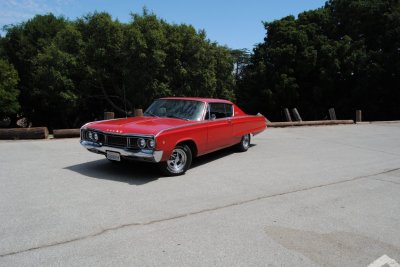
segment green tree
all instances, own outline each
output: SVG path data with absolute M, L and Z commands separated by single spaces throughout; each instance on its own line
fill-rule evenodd
M 3 43 L 3 48 L 7 57 L 17 71 L 20 79 L 19 85 L 20 91 L 19 101 L 21 105 L 22 115 L 26 117 L 36 125 L 46 125 L 47 117 L 52 115 L 50 113 L 44 114 L 40 113 L 42 101 L 37 101 L 38 88 L 31 82 L 37 80 L 36 74 L 37 58 L 47 48 L 59 31 L 65 28 L 67 23 L 62 17 L 58 18 L 51 14 L 47 15 L 37 15 L 32 19 L 20 24 L 6 28 L 7 33 L 4 38 Z M 39 88 L 39 90 L 47 90 L 44 88 Z
M 252 112 L 261 111 L 272 119 L 279 120 L 283 118 L 281 111 L 284 107 L 297 107 L 305 119 L 320 119 L 326 117 L 326 110 L 334 106 L 340 118 L 352 118 L 355 109 L 362 109 L 367 119 L 394 119 L 400 117 L 400 110 L 397 104 L 400 100 L 399 61 L 399 34 L 400 30 L 399 1 L 383 0 L 331 0 L 322 8 L 301 13 L 297 18 L 291 16 L 264 24 L 267 32 L 265 41 L 256 47 L 250 61 L 238 83 L 237 95 L 239 102 Z
M 240 80 L 241 79 L 244 68 L 249 64 L 250 60 L 250 51 L 247 49 L 232 49 L 230 52 L 232 58 L 234 63 L 234 67 L 235 77 L 236 80 Z
M 20 107 L 18 100 L 19 91 L 17 87 L 19 79 L 17 71 L 15 70 L 13 66 L 9 64 L 6 60 L 0 58 L 0 120 L 6 116 L 13 116 L 19 111 Z
M 76 22 L 76 28 L 82 38 L 82 45 L 81 64 L 83 68 L 81 77 L 82 79 L 81 89 L 87 98 L 93 98 L 89 101 L 93 109 L 97 108 L 100 113 L 109 107 L 119 112 L 124 113 L 121 97 L 124 83 L 122 76 L 124 61 L 122 47 L 124 37 L 123 30 L 124 26 L 120 22 L 113 20 L 109 14 L 105 13 L 94 13 L 86 16 L 80 19 Z M 98 109 L 99 105 L 104 109 Z
M 76 127 L 86 121 L 101 117 L 104 110 L 117 112 L 117 115 L 128 115 L 136 108 L 145 108 L 156 98 L 164 96 L 192 96 L 215 97 L 234 99 L 234 61 L 230 50 L 208 40 L 204 31 L 196 31 L 192 26 L 183 24 L 170 24 L 145 10 L 142 15 L 132 13 L 132 22 L 123 24 L 106 13 L 93 13 L 73 21 L 69 21 L 51 14 L 39 15 L 28 21 L 15 26 L 8 27 L 6 37 L 1 39 L 0 51 L 15 67 L 21 78 L 19 85 L 21 92 L 19 99 L 22 112 L 35 126 L 44 125 L 50 128 Z

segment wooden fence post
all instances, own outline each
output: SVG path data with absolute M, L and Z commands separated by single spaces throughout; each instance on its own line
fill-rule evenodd
M 334 108 L 331 108 L 328 110 L 329 114 L 330 120 L 336 120 L 337 119 L 336 116 Z
M 143 109 L 134 109 L 134 116 L 143 116 Z
M 289 108 L 284 108 L 284 112 L 286 120 L 286 121 L 291 122 L 292 121 L 290 113 L 288 109 Z
M 114 119 L 115 115 L 114 112 L 104 112 L 104 120 L 107 120 Z
M 294 108 L 293 107 L 292 112 L 294 116 L 296 121 L 302 121 L 302 119 L 297 109 L 298 108 Z
M 358 122 L 362 122 L 362 111 L 360 110 L 356 110 L 356 124 Z

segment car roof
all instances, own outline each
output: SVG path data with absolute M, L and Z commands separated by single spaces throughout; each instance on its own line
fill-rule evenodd
M 221 99 L 210 98 L 192 97 L 164 97 L 159 99 L 165 99 L 182 100 L 200 101 L 202 102 L 213 103 L 217 102 L 220 103 L 225 103 L 232 104 L 232 102 L 227 100 Z

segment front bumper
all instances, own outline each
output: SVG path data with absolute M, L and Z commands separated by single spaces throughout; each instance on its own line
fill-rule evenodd
M 113 147 L 100 145 L 98 143 L 85 140 L 80 140 L 81 145 L 91 152 L 106 155 L 107 151 L 117 152 L 120 153 L 121 157 L 130 159 L 134 160 L 152 162 L 160 162 L 164 151 L 156 151 L 144 149 L 142 150 L 129 150 L 131 149 Z

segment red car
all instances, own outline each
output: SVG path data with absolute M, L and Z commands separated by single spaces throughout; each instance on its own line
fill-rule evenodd
M 168 175 L 179 175 L 184 174 L 191 164 L 192 158 L 231 146 L 236 145 L 239 151 L 248 151 L 251 136 L 266 130 L 266 119 L 262 116 L 247 115 L 243 111 L 230 101 L 217 99 L 178 97 L 169 97 L 155 100 L 145 112 L 144 116 L 110 120 L 91 122 L 84 125 L 81 129 L 81 144 L 91 152 L 102 154 L 110 161 L 118 161 L 129 159 L 158 163 L 162 171 Z

